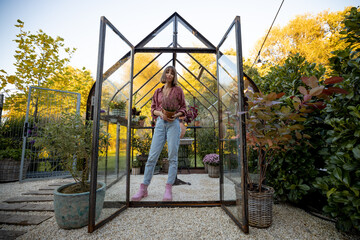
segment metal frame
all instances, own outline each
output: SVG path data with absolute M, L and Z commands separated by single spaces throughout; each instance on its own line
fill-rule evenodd
M 223 159 L 223 153 L 222 142 L 223 136 L 219 136 L 220 168 L 221 175 L 220 178 L 220 199 L 222 203 L 222 207 L 225 211 L 233 220 L 243 231 L 245 233 L 249 232 L 248 220 L 247 195 L 247 182 L 246 174 L 247 167 L 246 144 L 245 117 L 243 114 L 240 118 L 240 153 L 241 165 L 241 173 L 242 203 L 242 214 L 243 218 L 241 223 L 237 219 L 227 208 L 223 198 L 224 194 L 223 189 L 224 180 Z M 217 79 L 220 79 L 219 72 L 219 60 L 222 55 L 220 48 L 227 38 L 229 33 L 235 26 L 236 56 L 237 65 L 236 67 L 238 79 L 237 81 L 239 101 L 240 111 L 245 111 L 244 80 L 242 58 L 241 32 L 240 23 L 240 18 L 241 17 L 237 16 L 232 23 L 226 32 L 224 36 L 217 47 Z M 219 134 L 220 132 L 220 126 L 223 122 L 222 115 L 222 105 L 219 101 L 218 105 L 219 111 L 218 118 L 219 124 Z M 218 80 L 218 94 L 220 99 L 220 84 Z
M 71 94 L 76 95 L 77 99 L 76 108 L 76 113 L 79 114 L 80 110 L 81 98 L 81 94 L 79 93 L 67 91 L 53 89 L 38 87 L 34 86 L 30 86 L 29 89 L 28 97 L 27 102 L 27 107 L 24 124 L 23 133 L 23 139 L 22 150 L 21 161 L 19 177 L 19 182 L 23 182 L 23 171 L 25 159 L 25 153 L 27 141 L 28 134 L 29 118 L 30 104 L 33 90 L 36 89 L 53 92 L 67 93 Z
M 98 144 L 100 121 L 100 114 L 102 83 L 126 62 L 131 59 L 130 80 L 119 89 L 116 94 L 120 92 L 126 85 L 130 84 L 129 113 L 131 112 L 133 91 L 133 81 L 140 73 L 163 53 L 173 53 L 172 62 L 175 67 L 176 61 L 191 74 L 195 79 L 201 83 L 200 78 L 205 69 L 217 81 L 218 87 L 218 94 L 214 93 L 203 84 L 217 99 L 218 106 L 216 109 L 215 104 L 209 102 L 210 106 L 207 108 L 214 120 L 214 116 L 210 110 L 211 106 L 218 113 L 218 120 L 220 124 L 222 121 L 221 113 L 223 107 L 227 108 L 219 96 L 219 88 L 223 88 L 218 80 L 219 76 L 215 77 L 189 53 L 203 53 L 216 54 L 217 59 L 223 54 L 218 50 L 226 39 L 227 35 L 234 25 L 236 29 L 236 41 L 237 60 L 238 64 L 237 68 L 237 72 L 240 77 L 238 81 L 239 91 L 239 105 L 244 109 L 244 94 L 243 74 L 241 42 L 240 17 L 236 17 L 217 48 L 212 44 L 178 14 L 175 12 L 137 45 L 133 46 L 105 17 L 101 17 L 99 42 L 98 61 L 96 82 L 92 88 L 88 97 L 86 117 L 94 120 L 93 129 L 93 135 L 92 144 L 93 150 L 91 158 L 91 182 L 88 232 L 92 232 L 102 226 L 129 207 L 196 207 L 221 206 L 225 211 L 246 234 L 248 232 L 247 219 L 247 205 L 245 209 L 246 213 L 244 222 L 247 224 L 240 224 L 233 215 L 228 211 L 224 205 L 223 195 L 221 185 L 223 183 L 222 154 L 222 150 L 220 146 L 220 161 L 221 175 L 219 180 L 220 190 L 220 201 L 190 202 L 175 202 L 171 203 L 165 202 L 130 202 L 130 166 L 131 114 L 129 114 L 127 125 L 126 168 L 126 203 L 109 217 L 96 224 L 95 223 L 96 186 L 97 180 L 98 154 Z M 104 53 L 106 30 L 107 25 L 132 49 L 120 59 L 103 74 Z M 178 43 L 178 21 L 203 43 L 208 48 L 197 48 L 181 47 Z M 153 38 L 171 23 L 173 23 L 173 43 L 166 47 L 145 47 Z M 146 52 L 160 53 L 134 76 L 134 55 L 137 53 L 148 53 Z M 200 65 L 202 69 L 198 77 L 196 76 L 181 63 L 177 58 L 177 53 L 186 53 Z M 245 123 L 243 120 L 241 129 L 242 139 L 241 157 L 243 164 L 242 166 L 246 166 L 246 156 L 245 135 Z M 179 74 L 201 97 L 207 100 L 204 96 L 195 89 L 192 84 Z M 245 168 L 243 167 L 241 174 L 243 179 L 242 184 L 246 184 L 245 172 Z M 137 92 L 153 78 L 158 72 L 134 92 Z M 246 192 L 243 192 L 243 197 L 246 201 Z M 139 103 L 145 96 L 136 102 Z M 150 98 L 143 106 L 147 104 L 151 99 Z M 122 204 L 119 202 L 111 202 L 114 203 Z M 172 61 L 170 60 L 166 65 Z M 191 93 L 187 88 L 186 90 Z

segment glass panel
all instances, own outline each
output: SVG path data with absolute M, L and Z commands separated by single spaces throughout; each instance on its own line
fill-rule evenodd
M 130 83 L 131 60 L 130 56 L 131 48 L 111 29 L 107 25 L 105 41 L 104 66 L 101 100 L 100 135 L 99 146 L 101 146 L 103 134 L 108 134 L 109 138 L 109 144 L 106 148 L 102 148 L 99 152 L 98 167 L 98 181 L 105 182 L 107 187 L 105 195 L 104 206 L 100 217 L 95 223 L 105 219 L 117 211 L 120 207 L 125 206 L 126 198 L 126 160 L 127 128 L 127 120 L 129 116 L 128 107 L 129 109 Z M 128 53 L 128 58 L 122 58 L 127 55 Z
M 173 19 L 170 20 L 170 21 L 164 24 L 163 29 L 152 35 L 153 38 L 143 47 L 168 47 L 173 41 Z
M 206 48 L 207 46 L 200 41 L 191 31 L 191 29 L 184 24 L 183 25 L 182 21 L 178 21 L 178 45 L 181 47 L 191 47 L 202 48 Z
M 223 170 L 224 178 L 222 186 L 223 192 L 222 198 L 226 207 L 239 222 L 243 224 L 242 219 L 243 219 L 241 179 L 241 173 L 240 142 L 239 121 L 237 115 L 239 111 L 238 96 L 239 88 L 237 83 L 238 81 L 237 62 L 236 51 L 236 45 L 235 24 L 228 34 L 226 40 L 219 49 L 218 70 L 218 74 L 220 87 L 219 91 L 222 102 L 221 116 L 222 118 L 221 128 L 222 136 L 221 143 L 223 151 Z

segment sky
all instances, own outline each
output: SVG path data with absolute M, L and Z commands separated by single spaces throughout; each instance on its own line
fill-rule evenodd
M 138 43 L 171 15 L 176 12 L 188 22 L 213 44 L 217 45 L 236 16 L 240 16 L 243 54 L 244 58 L 249 58 L 257 40 L 267 33 L 276 14 L 283 0 L 181 0 L 177 1 L 167 0 L 65 0 L 58 1 L 44 0 L 0 0 L 0 67 L 10 74 L 14 73 L 13 64 L 15 60 L 13 56 L 16 49 L 15 39 L 18 29 L 14 26 L 19 19 L 26 23 L 24 29 L 33 33 L 41 29 L 47 34 L 54 37 L 59 36 L 65 39 L 65 46 L 78 48 L 71 60 L 70 65 L 79 68 L 84 67 L 91 71 L 91 76 L 96 76 L 99 35 L 100 17 L 105 16 L 134 46 Z M 285 0 L 275 22 L 274 26 L 284 26 L 297 15 L 308 13 L 316 14 L 325 10 L 334 11 L 341 11 L 348 6 L 360 6 L 360 0 Z

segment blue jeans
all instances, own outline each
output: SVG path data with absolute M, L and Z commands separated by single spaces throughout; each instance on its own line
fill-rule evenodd
M 173 185 L 177 174 L 178 164 L 178 152 L 180 141 L 180 127 L 179 120 L 175 119 L 173 122 L 169 122 L 162 119 L 158 116 L 157 120 L 152 141 L 148 159 L 145 167 L 144 178 L 143 184 L 148 185 L 150 184 L 154 171 L 155 166 L 166 141 L 168 142 L 168 157 L 169 163 L 168 178 L 167 183 Z

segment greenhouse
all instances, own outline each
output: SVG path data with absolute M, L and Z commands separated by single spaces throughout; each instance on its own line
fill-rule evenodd
M 75 84 L 77 78 L 89 76 L 69 67 L 63 75 L 55 70 L 55 77 L 48 77 L 53 84 L 30 84 L 24 95 L 15 95 L 7 104 L 0 93 L 0 179 L 2 192 L 0 208 L 2 237 L 39 238 L 55 237 L 62 238 L 125 238 L 183 239 L 222 238 L 237 239 L 240 235 L 249 239 L 268 238 L 280 239 L 291 237 L 322 239 L 351 239 L 359 237 L 359 178 L 358 162 L 360 158 L 359 125 L 359 66 L 358 31 L 359 8 L 350 8 L 343 21 L 344 49 L 333 52 L 328 64 L 332 71 L 325 71 L 325 67 L 307 62 L 299 53 L 289 55 L 277 65 L 258 59 L 261 50 L 252 65 L 245 61 L 243 55 L 241 18 L 237 16 L 230 22 L 219 43 L 213 44 L 176 11 L 136 44 L 131 43 L 115 22 L 102 15 L 100 22 L 96 80 L 86 81 L 87 89 Z M 180 133 L 176 175 L 171 200 L 165 200 L 171 168 L 169 135 L 165 135 L 164 145 L 157 158 L 151 181 L 138 201 L 133 196 L 141 191 L 149 164 L 150 150 L 156 144 L 153 140 L 160 122 L 167 122 L 154 113 L 156 91 L 167 84 L 161 80 L 169 66 L 176 68 L 174 79 L 184 94 L 186 111 L 178 118 Z M 268 60 L 279 49 L 267 47 Z M 26 227 L 36 225 L 49 232 L 36 234 L 36 228 Z M 165 115 L 167 101 L 164 96 L 160 112 Z M 56 87 L 62 81 L 65 86 L 74 83 L 74 88 Z M 22 227 L 18 233 L 11 225 L 18 225 Z M 23 23 L 17 20 L 21 29 Z

